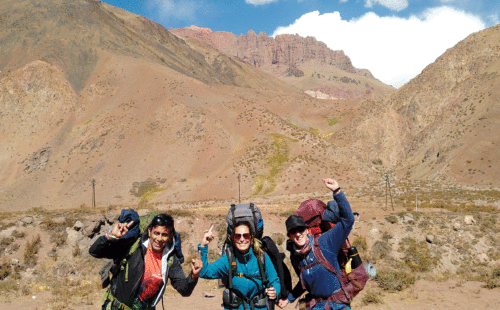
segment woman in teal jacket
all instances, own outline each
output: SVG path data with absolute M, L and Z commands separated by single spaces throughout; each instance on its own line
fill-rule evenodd
M 272 262 L 269 257 L 260 247 L 260 241 L 254 237 L 253 226 L 247 222 L 236 222 L 231 235 L 231 244 L 227 247 L 227 251 L 218 259 L 209 265 L 207 255 L 209 242 L 213 239 L 212 228 L 205 233 L 202 241 L 198 248 L 201 254 L 201 258 L 203 263 L 203 267 L 200 273 L 200 277 L 208 279 L 221 279 L 226 288 L 223 294 L 223 303 L 224 309 L 252 310 L 273 309 L 276 297 L 280 292 L 280 282 Z

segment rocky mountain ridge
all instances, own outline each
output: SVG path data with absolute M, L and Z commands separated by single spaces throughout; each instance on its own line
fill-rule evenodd
M 204 42 L 222 52 L 240 59 L 247 63 L 279 78 L 292 77 L 303 80 L 310 77 L 319 78 L 326 73 L 320 68 L 325 67 L 338 70 L 338 77 L 331 73 L 326 74 L 326 79 L 317 83 L 316 88 L 301 88 L 310 91 L 320 91 L 335 98 L 347 99 L 362 98 L 378 98 L 390 92 L 392 88 L 380 82 L 367 69 L 358 69 L 353 66 L 349 57 L 342 51 L 334 51 L 328 48 L 326 44 L 311 37 L 304 38 L 298 35 L 283 34 L 273 38 L 262 32 L 257 35 L 254 31 L 249 30 L 247 34 L 238 36 L 229 32 L 213 31 L 207 28 L 191 27 L 168 30 L 172 33 L 182 37 L 191 37 Z M 358 91 L 351 90 L 342 92 L 341 89 L 345 88 L 344 84 L 351 83 L 359 79 Z M 307 72 L 307 76 L 303 77 L 309 68 L 315 68 L 317 72 Z

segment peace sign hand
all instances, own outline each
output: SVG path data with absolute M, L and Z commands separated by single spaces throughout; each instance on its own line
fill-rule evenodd
M 128 223 L 117 223 L 113 228 L 109 234 L 112 239 L 118 239 L 126 235 L 130 227 L 133 225 L 134 221 L 132 221 Z

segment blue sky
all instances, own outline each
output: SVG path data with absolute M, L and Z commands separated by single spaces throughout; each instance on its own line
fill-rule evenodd
M 311 36 L 326 43 L 332 50 L 343 50 L 349 56 L 355 67 L 368 69 L 381 81 L 399 87 L 417 75 L 429 64 L 451 47 L 472 33 L 500 23 L 500 0 L 225 0 L 127 0 L 103 0 L 107 3 L 146 17 L 159 23 L 168 29 L 186 27 L 193 25 L 217 31 L 227 31 L 237 35 L 245 34 L 251 29 L 257 33 L 265 32 L 270 36 L 287 33 Z

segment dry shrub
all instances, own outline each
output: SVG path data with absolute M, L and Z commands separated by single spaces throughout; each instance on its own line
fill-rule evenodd
M 78 257 L 81 256 L 81 250 L 78 246 L 74 246 L 72 253 L 73 258 L 74 257 Z
M 275 243 L 276 245 L 281 246 L 286 240 L 287 239 L 285 235 L 281 233 L 273 233 L 272 235 L 272 239 Z
M 55 232 L 57 233 L 53 233 L 50 238 L 50 242 L 55 244 L 56 247 L 60 247 L 61 246 L 66 242 L 67 238 L 67 233 L 65 232 Z
M 8 247 L 13 241 L 14 243 L 14 238 L 10 237 L 2 237 L 0 240 L 0 248 L 3 248 L 1 249 Z
M 366 250 L 368 249 L 366 238 L 363 236 L 357 236 L 352 243 L 352 246 L 354 246 L 359 249 Z
M 403 259 L 406 265 L 414 272 L 423 272 L 428 271 L 432 268 L 437 265 L 438 259 L 429 249 L 426 241 L 422 241 L 418 242 L 414 239 L 408 237 L 403 239 L 400 244 L 400 248 L 398 251 L 402 252 L 406 255 Z
M 12 273 L 12 269 L 9 263 L 7 262 L 2 262 L 0 265 L 0 280 L 4 280 L 7 277 Z
M 388 215 L 390 216 L 386 216 L 385 219 L 387 221 L 392 224 L 397 223 L 398 221 L 397 217 L 393 215 Z
M 500 286 L 500 266 L 497 266 L 492 270 L 490 276 L 489 274 L 489 278 L 486 279 L 486 283 L 485 287 L 489 289 L 499 288 Z
M 374 260 L 375 259 L 380 259 L 387 258 L 391 256 L 392 249 L 391 245 L 387 242 L 378 240 L 379 241 L 376 241 L 372 248 L 372 252 Z
M 19 290 L 18 282 L 19 281 L 11 278 L 9 278 L 2 281 L 0 281 L 0 292 L 17 291 Z
M 181 217 L 194 218 L 195 216 L 195 215 L 194 211 L 190 210 L 182 209 L 172 209 L 168 211 L 168 214 L 172 216 L 173 217 Z
M 375 279 L 383 290 L 392 292 L 397 291 L 401 291 L 409 287 L 414 284 L 416 280 L 416 276 L 407 272 L 403 271 L 383 270 L 378 270 Z
M 41 238 L 39 234 L 32 240 L 31 241 L 27 241 L 24 253 L 24 261 L 27 266 L 35 266 L 37 262 L 37 255 L 41 242 Z
M 15 239 L 20 239 L 25 237 L 26 233 L 24 232 L 19 232 L 16 230 L 15 229 L 12 233 L 12 237 L 17 238 Z
M 379 293 L 371 292 L 367 292 L 364 296 L 362 300 L 362 301 L 364 305 L 375 304 L 383 304 L 383 301 L 380 294 Z

